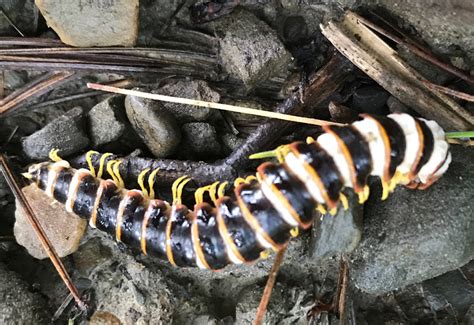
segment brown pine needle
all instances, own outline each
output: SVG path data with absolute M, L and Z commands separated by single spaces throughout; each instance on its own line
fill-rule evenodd
M 197 106 L 234 112 L 271 118 L 319 126 L 331 124 L 332 125 L 343 125 L 343 124 L 305 117 L 300 116 L 283 114 L 274 112 L 266 111 L 244 107 L 218 103 L 184 98 L 178 97 L 155 94 L 132 90 L 125 89 L 93 83 L 88 83 L 87 87 L 92 89 L 121 94 L 125 95 L 129 95 L 156 100 Z
M 424 80 L 423 82 L 429 89 L 438 91 L 470 102 L 474 102 L 474 95 L 472 95 L 462 92 L 446 87 L 431 83 L 431 82 Z
M 267 307 L 277 276 L 287 248 L 287 245 L 281 249 L 277 254 L 268 278 L 260 303 L 257 310 L 256 317 L 252 325 L 261 325 L 266 312 Z
M 82 300 L 77 289 L 74 285 L 64 265 L 57 254 L 53 246 L 35 215 L 33 210 L 30 205 L 25 196 L 19 187 L 4 155 L 0 153 L 0 169 L 3 173 L 7 182 L 15 197 L 20 204 L 39 239 L 43 247 L 47 253 L 58 273 L 64 282 L 81 310 L 86 310 L 86 305 Z

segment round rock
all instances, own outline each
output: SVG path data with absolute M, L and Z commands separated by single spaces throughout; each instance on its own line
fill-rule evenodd
M 385 105 L 390 94 L 382 88 L 378 86 L 365 86 L 367 87 L 362 87 L 356 90 L 353 96 L 352 102 L 353 108 L 360 112 L 379 115 L 383 115 L 389 112 L 385 107 Z
M 57 252 L 60 257 L 66 256 L 76 251 L 87 227 L 87 223 L 85 219 L 81 219 L 77 215 L 67 212 L 62 204 L 55 202 L 34 184 L 32 184 L 22 189 L 40 223 Z M 30 255 L 38 259 L 43 259 L 48 257 L 31 225 L 30 224 L 19 203 L 16 202 L 17 209 L 15 214 L 16 220 L 14 227 L 14 233 L 17 243 L 25 247 Z
M 160 103 L 153 101 L 144 100 L 134 96 L 126 96 L 125 103 L 126 113 L 130 122 L 137 133 L 153 154 L 158 158 L 166 157 L 173 153 L 177 147 L 181 139 L 181 133 L 175 118 L 168 112 L 163 109 Z
M 113 96 L 95 105 L 88 113 L 89 125 L 89 129 L 93 146 L 96 146 L 115 141 L 124 133 L 126 126 L 124 123 L 125 112 L 123 104 L 123 96 Z
M 217 139 L 216 129 L 211 125 L 207 123 L 195 122 L 197 123 L 190 123 L 184 124 L 182 128 L 186 142 L 193 152 L 201 156 L 212 155 L 219 155 L 221 148 L 221 146 Z
M 212 102 L 219 102 L 220 98 L 220 94 L 209 87 L 205 81 L 199 80 L 179 80 L 168 83 L 160 88 L 155 92 L 165 95 Z M 176 117 L 180 121 L 190 122 L 191 121 L 206 121 L 212 114 L 212 109 L 205 107 L 187 105 L 176 103 L 171 103 L 163 102 L 162 106 Z
M 65 114 L 55 119 L 41 129 L 27 137 L 23 141 L 23 149 L 29 158 L 39 160 L 44 160 L 48 158 L 48 155 L 51 149 L 60 149 L 59 153 L 62 155 L 67 156 L 80 151 L 88 146 L 89 140 L 82 128 L 81 122 L 83 111 L 79 106 L 69 111 Z
M 354 284 L 363 291 L 374 294 L 380 294 L 431 278 L 462 266 L 474 258 L 474 238 L 473 205 L 474 173 L 472 168 L 466 167 L 471 165 L 474 158 L 474 149 L 459 146 L 451 148 L 453 159 L 447 173 L 425 191 L 414 191 L 399 187 L 386 201 L 380 201 L 380 191 L 373 191 L 370 199 L 365 206 L 364 226 L 366 227 L 363 240 L 354 253 L 351 274 Z
M 0 324 L 39 324 L 48 323 L 45 311 L 47 309 L 45 302 L 39 294 L 34 294 L 28 290 L 28 285 L 13 272 L 9 271 L 3 264 L 0 264 L 0 277 L 3 281 L 0 281 Z

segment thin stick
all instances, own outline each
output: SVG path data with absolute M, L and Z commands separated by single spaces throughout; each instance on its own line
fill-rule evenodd
M 59 275 L 66 285 L 81 310 L 86 310 L 86 305 L 82 300 L 67 271 L 56 252 L 52 244 L 48 238 L 44 230 L 36 217 L 34 212 L 24 194 L 19 187 L 4 155 L 0 153 L 0 166 L 2 171 L 9 186 L 18 202 L 20 203 L 28 219 L 39 239 L 43 247 L 51 260 Z
M 285 247 L 280 250 L 277 254 L 268 278 L 260 303 L 257 310 L 256 317 L 252 325 L 261 325 L 266 311 L 267 307 L 276 279 L 278 272 L 282 262 L 283 262 L 283 258 L 287 248 L 287 244 Z
M 449 138 L 448 137 L 447 142 L 451 144 L 455 144 L 467 146 L 474 146 L 474 140 L 465 140 Z
M 71 72 L 57 72 L 53 73 L 48 73 L 33 81 L 27 84 L 18 90 L 14 92 L 0 101 L 0 115 L 6 112 L 11 110 L 16 107 L 21 103 L 29 99 L 33 96 L 38 96 L 43 94 L 49 90 L 52 86 L 56 86 L 67 79 L 74 74 Z
M 25 36 L 20 30 L 13 22 L 4 11 L 3 8 L 0 8 L 0 11 L 2 14 L 6 19 L 9 24 L 23 37 Z
M 435 84 L 425 80 L 421 80 L 429 89 L 434 90 L 456 97 L 470 102 L 474 102 L 474 95 L 472 95 L 462 92 L 454 90 L 450 88 Z
M 92 89 L 101 90 L 109 92 L 135 96 L 145 98 L 162 101 L 192 105 L 234 112 L 271 118 L 294 122 L 320 126 L 329 124 L 334 125 L 341 125 L 343 124 L 332 122 L 299 116 L 276 113 L 277 112 L 265 111 L 244 107 L 218 103 L 204 101 L 184 98 L 148 93 L 134 90 L 131 90 L 114 87 L 93 83 L 88 83 L 87 86 Z
M 74 94 L 62 97 L 54 98 L 49 100 L 31 104 L 31 105 L 27 106 L 28 109 L 35 109 L 55 105 L 74 100 L 91 97 L 108 95 L 101 92 L 91 90 L 93 91 L 88 91 Z M 111 85 L 119 87 L 126 87 L 131 85 L 130 81 L 126 79 L 119 80 L 108 83 L 108 85 Z
M 409 49 L 412 53 L 435 65 L 444 70 L 449 72 L 458 77 L 470 83 L 474 83 L 474 77 L 469 76 L 465 72 L 450 65 L 441 61 L 417 45 L 412 42 L 408 42 L 397 36 L 387 31 L 366 19 L 362 17 L 358 16 L 357 18 L 361 23 L 385 36 L 398 44 L 401 44 Z

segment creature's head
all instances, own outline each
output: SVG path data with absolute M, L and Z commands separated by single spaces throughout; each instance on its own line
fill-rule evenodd
M 48 166 L 51 162 L 41 162 L 43 163 L 38 163 L 30 165 L 28 168 L 28 172 L 21 174 L 26 178 L 30 180 L 30 181 L 38 183 L 38 182 L 41 178 L 42 174 L 46 174 L 43 176 L 47 176 L 47 172 Z

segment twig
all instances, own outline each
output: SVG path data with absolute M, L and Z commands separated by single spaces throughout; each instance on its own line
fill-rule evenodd
M 0 37 L 0 47 L 17 46 L 26 46 L 39 47 L 68 46 L 59 40 L 44 38 L 26 37 L 22 38 L 14 37 Z
M 287 248 L 287 244 L 286 246 L 277 252 L 272 268 L 269 274 L 265 288 L 259 305 L 257 310 L 256 317 L 252 325 L 258 325 L 262 324 L 263 319 L 265 315 L 268 303 L 271 296 L 272 291 L 282 262 L 283 262 L 283 258 Z
M 454 90 L 450 88 L 439 85 L 434 84 L 426 80 L 423 80 L 423 82 L 429 89 L 434 90 L 456 97 L 470 102 L 474 102 L 474 95 L 472 95 L 462 92 Z
M 451 144 L 455 144 L 467 146 L 474 146 L 474 140 L 470 140 L 454 139 L 447 139 L 447 142 Z
M 121 157 L 113 156 L 108 158 L 121 160 L 120 171 L 128 187 L 137 186 L 136 181 L 140 172 L 147 168 L 153 169 L 160 168 L 160 177 L 156 180 L 161 184 L 170 184 L 180 176 L 187 175 L 198 185 L 202 185 L 217 181 L 232 181 L 237 175 L 237 171 L 243 169 L 248 163 L 250 154 L 267 149 L 278 139 L 280 135 L 287 131 L 292 124 L 286 121 L 271 119 L 260 125 L 247 139 L 244 144 L 235 150 L 226 158 L 213 164 L 203 162 L 185 161 L 165 159 L 152 159 L 136 157 Z M 323 67 L 309 78 L 309 83 L 303 90 L 303 104 L 301 100 L 301 94 L 297 91 L 291 93 L 287 98 L 275 108 L 275 112 L 286 114 L 301 114 L 305 107 L 316 107 L 325 101 L 342 83 L 347 77 L 353 66 L 339 54 L 335 54 Z M 72 166 L 79 168 L 88 166 L 84 154 L 71 160 Z M 99 155 L 93 155 L 92 160 L 95 169 L 99 166 Z
M 97 91 L 87 91 L 62 97 L 50 99 L 51 100 L 44 101 L 27 106 L 28 109 L 35 109 L 59 104 L 75 100 L 91 97 L 105 95 L 104 93 Z M 130 86 L 131 82 L 125 78 L 121 80 L 117 80 L 106 84 L 111 85 L 118 87 L 125 87 Z
M 398 99 L 425 117 L 435 120 L 446 129 L 463 130 L 469 130 L 474 128 L 474 115 L 460 106 L 453 100 L 442 93 L 429 90 L 421 81 L 425 79 L 405 62 L 400 57 L 395 51 L 376 34 L 361 22 L 361 17 L 354 13 L 349 11 L 345 16 L 343 21 L 332 21 L 321 27 L 323 33 L 335 47 L 357 66 Z
M 67 79 L 74 74 L 70 72 L 55 72 L 53 73 L 48 73 L 28 83 L 21 88 L 11 94 L 0 101 L 0 115 L 12 110 L 14 108 L 18 106 L 26 101 L 31 99 L 35 96 L 39 96 L 43 94 L 67 80 Z
M 348 276 L 348 266 L 346 261 L 341 257 L 340 265 L 340 269 L 338 281 L 338 285 L 337 292 L 335 298 L 335 302 L 334 300 L 335 305 L 334 307 L 339 314 L 340 319 L 344 324 L 345 314 L 345 301 L 347 288 Z
M 87 87 L 92 89 L 121 94 L 162 101 L 176 103 L 184 104 L 221 110 L 271 118 L 293 122 L 301 123 L 320 126 L 327 124 L 337 125 L 341 125 L 343 124 L 328 121 L 304 117 L 261 110 L 238 106 L 205 101 L 157 94 L 133 90 L 125 89 L 93 83 L 88 83 Z
M 21 31 L 13 22 L 4 11 L 3 8 L 0 7 L 0 11 L 1 13 L 5 18 L 10 25 L 11 26 L 23 37 L 25 36 Z
M 365 25 L 374 30 L 385 36 L 395 42 L 404 46 L 416 55 L 450 73 L 470 83 L 474 83 L 474 77 L 468 75 L 463 71 L 449 64 L 443 62 L 438 59 L 431 54 L 427 52 L 412 41 L 408 42 L 397 36 L 387 31 L 364 18 L 358 15 L 358 20 Z
M 0 154 L 0 166 L 7 182 L 15 197 L 20 204 L 39 239 L 44 249 L 48 255 L 57 271 L 60 276 L 73 296 L 78 306 L 82 310 L 86 310 L 86 305 L 82 300 L 67 271 L 56 252 L 53 245 L 48 238 L 43 228 L 36 217 L 34 212 L 24 194 L 19 187 L 10 168 L 6 158 L 3 154 Z

